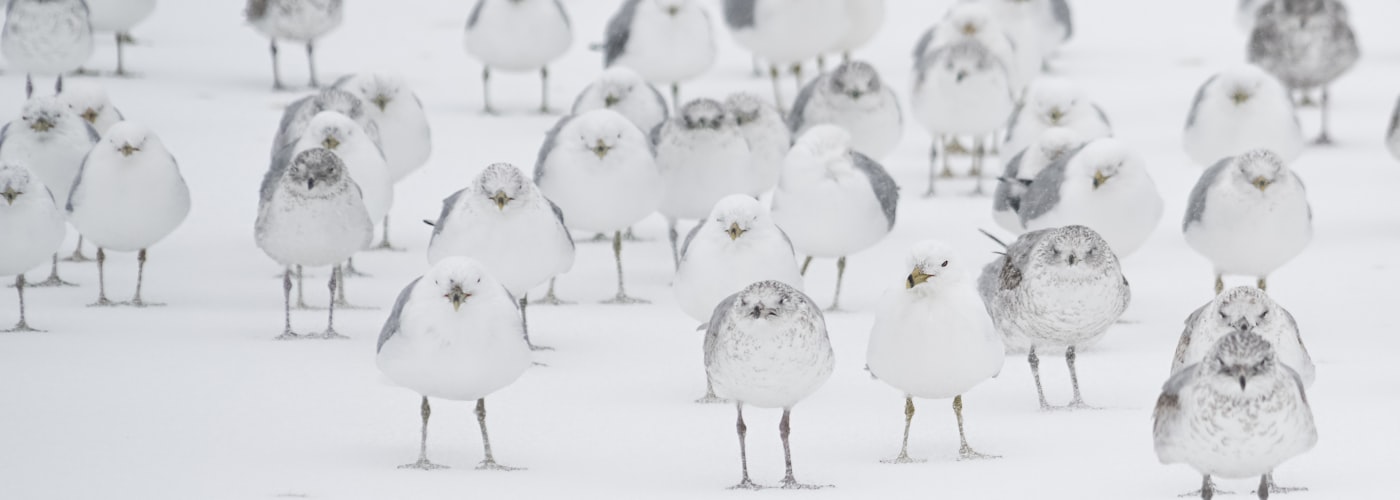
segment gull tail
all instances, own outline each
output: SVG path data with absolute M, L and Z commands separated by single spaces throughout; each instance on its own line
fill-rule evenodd
M 427 225 L 431 227 L 435 227 L 435 222 L 432 221 L 427 219 L 423 219 L 422 222 Z

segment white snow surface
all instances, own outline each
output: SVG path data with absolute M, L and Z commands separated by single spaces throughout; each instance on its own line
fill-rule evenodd
M 453 468 L 428 472 L 394 468 L 417 457 L 420 395 L 390 384 L 375 366 L 375 341 L 399 290 L 427 269 L 424 253 L 442 198 L 463 187 L 490 163 L 506 161 L 530 169 L 544 133 L 559 117 L 536 115 L 538 75 L 493 75 L 493 97 L 504 116 L 480 115 L 480 65 L 462 52 L 462 28 L 472 4 L 454 0 L 347 1 L 344 25 L 319 41 L 317 58 L 324 81 L 363 70 L 400 73 L 421 97 L 438 143 L 427 166 L 398 183 L 392 240 L 408 252 L 361 253 L 355 265 L 373 277 L 349 279 L 349 300 L 377 310 L 336 310 L 336 328 L 351 340 L 276 342 L 282 323 L 281 269 L 258 249 L 251 238 L 267 151 L 283 107 L 308 91 L 271 92 L 266 40 L 241 20 L 242 2 L 165 2 L 132 33 L 142 42 L 125 52 L 136 79 L 99 78 L 122 113 L 156 130 L 181 165 L 194 199 L 188 220 L 152 251 L 143 291 L 170 304 L 160 308 L 87 308 L 97 283 L 95 263 L 63 263 L 63 275 L 82 287 L 26 289 L 28 321 L 49 332 L 0 335 L 0 499 L 127 499 L 798 498 L 906 498 L 1171 499 L 1201 483 L 1190 467 L 1160 465 L 1153 451 L 1151 414 L 1186 316 L 1212 296 L 1212 265 L 1187 247 L 1177 222 L 1200 171 L 1182 150 L 1182 125 L 1199 82 L 1244 58 L 1244 37 L 1234 26 L 1234 2 L 1074 0 L 1075 34 L 1054 64 L 1055 74 L 1073 78 L 1113 117 L 1114 135 L 1142 154 L 1166 204 L 1164 219 L 1141 249 L 1122 262 L 1134 295 L 1125 319 L 1077 361 L 1085 399 L 1105 410 L 1041 413 L 1025 359 L 1009 356 L 999 377 L 981 384 L 964 398 L 967 433 L 978 450 L 1004 459 L 958 462 L 954 417 L 946 402 L 921 400 L 910 440 L 911 454 L 931 459 L 923 464 L 882 465 L 897 453 L 904 422 L 902 394 L 866 374 L 863 356 L 880 293 L 906 279 L 906 255 L 912 243 L 934 237 L 989 261 L 996 246 L 975 229 L 994 229 L 988 198 L 961 196 L 971 182 L 953 179 L 936 199 L 921 199 L 929 140 L 921 127 L 907 127 L 899 147 L 881 162 L 905 189 L 893 234 L 848 262 L 841 312 L 826 315 L 837 365 L 829 382 L 793 409 L 791 443 L 798 479 L 836 487 L 815 491 L 727 492 L 740 478 L 733 406 L 693 404 L 704 387 L 700 332 L 675 303 L 669 285 L 674 268 L 659 215 L 636 224 L 639 241 L 623 246 L 628 291 L 651 305 L 598 305 L 616 289 L 611 245 L 580 243 L 575 269 L 559 278 L 556 293 L 576 306 L 530 306 L 531 339 L 558 350 L 532 353 L 542 363 L 490 397 L 488 419 L 496 460 L 528 471 L 477 471 L 481 441 L 470 402 L 433 401 L 429 457 Z M 1400 167 L 1386 152 L 1383 133 L 1400 85 L 1400 37 L 1393 35 L 1400 2 L 1359 0 L 1348 3 L 1365 56 L 1331 88 L 1334 147 L 1309 147 L 1292 166 L 1306 184 L 1315 214 L 1315 240 L 1302 254 L 1269 277 L 1270 293 L 1295 316 L 1318 370 L 1308 394 L 1321 436 L 1316 448 L 1276 469 L 1280 484 L 1312 488 L 1287 499 L 1382 498 L 1400 457 L 1382 445 L 1399 442 L 1400 379 L 1393 368 L 1400 319 L 1383 313 L 1395 304 L 1400 214 L 1385 203 L 1400 184 Z M 951 1 L 889 0 L 885 27 L 859 55 L 875 64 L 908 105 L 909 50 L 923 29 L 940 18 Z M 566 1 L 578 40 L 551 68 L 550 90 L 555 103 L 566 103 L 601 71 L 586 42 L 598 41 L 619 0 Z M 737 89 L 771 95 L 769 80 L 751 77 L 749 54 L 735 45 L 715 15 L 719 54 L 715 68 L 687 86 L 687 96 L 720 98 Z M 748 408 L 750 474 L 757 483 L 776 486 L 784 471 L 776 410 Z M 22 106 L 23 75 L 6 61 L 0 84 L 0 119 L 11 120 Z M 1040 366 L 1050 401 L 1069 400 L 1068 372 L 1057 354 L 1046 354 Z M 108 260 L 108 289 L 134 287 L 135 259 Z M 307 269 L 307 300 L 324 306 L 326 268 Z M 835 276 L 824 263 L 806 277 L 822 304 Z M 0 328 L 12 324 L 18 313 L 13 289 L 0 288 Z M 326 311 L 292 311 L 296 330 L 321 328 Z M 304 82 L 305 60 L 283 56 L 284 80 Z M 1318 130 L 1316 107 L 1299 112 L 1306 138 Z M 1223 489 L 1249 493 L 1256 479 L 1219 481 Z M 116 47 L 102 36 L 92 60 L 108 61 Z M 46 261 L 27 276 L 36 282 L 48 274 Z

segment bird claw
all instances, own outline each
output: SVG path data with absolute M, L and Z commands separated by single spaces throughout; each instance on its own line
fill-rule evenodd
M 30 327 L 26 322 L 22 321 L 14 326 L 12 329 L 0 330 L 0 333 L 32 333 L 30 332 L 40 333 L 45 332 L 45 330 L 37 329 Z
M 327 329 L 327 330 L 315 338 L 327 340 L 346 340 L 350 338 L 350 337 L 342 335 L 332 329 Z
M 413 463 L 401 465 L 396 468 L 401 469 L 415 469 L 427 471 L 430 470 L 447 469 L 450 467 L 443 465 L 435 464 L 425 459 L 421 459 Z
M 789 476 L 782 481 L 781 489 L 813 490 L 831 487 L 833 485 L 819 485 L 799 483 L 794 478 Z
M 1051 411 L 1066 411 L 1089 410 L 1100 410 L 1103 408 L 1088 405 L 1081 400 L 1075 400 L 1063 406 L 1043 408 L 1041 409 L 1047 409 Z
M 551 351 L 556 350 L 552 347 L 548 346 L 543 346 L 534 344 L 527 341 L 527 345 L 528 345 L 531 351 Z
M 25 287 L 34 288 L 59 287 L 75 287 L 79 284 L 65 281 L 56 276 L 51 276 L 44 281 L 36 283 L 27 283 Z
M 114 302 L 104 297 L 103 297 L 94 302 L 86 307 L 117 307 L 127 304 L 119 302 Z
M 148 302 L 144 301 L 139 298 L 135 298 L 129 302 L 120 304 L 118 305 L 128 305 L 134 307 L 140 308 L 153 307 L 162 307 L 168 305 L 164 303 L 152 302 Z
M 1325 135 L 1321 135 L 1312 142 L 1313 145 L 1324 146 L 1329 146 L 1334 144 L 1333 140 L 1329 136 Z
M 960 448 L 958 460 L 962 461 L 965 460 L 979 460 L 998 459 L 1003 457 L 997 455 L 985 454 L 975 451 L 970 447 L 965 445 Z
M 901 453 L 900 455 L 894 458 L 890 459 L 881 460 L 881 463 L 890 464 L 903 464 L 924 463 L 928 461 L 925 459 L 913 458 L 906 454 L 908 453 Z
M 512 467 L 506 466 L 499 464 L 493 460 L 484 460 L 476 466 L 476 470 L 512 471 L 525 470 L 524 468 Z
M 281 334 L 274 338 L 274 340 L 282 341 L 293 340 L 298 340 L 304 337 L 290 330 L 286 330 Z
M 1178 495 L 1179 498 L 1202 498 L 1202 489 L 1198 489 L 1193 491 L 1188 492 Z M 1231 491 L 1225 491 L 1213 488 L 1212 489 L 1213 495 L 1234 495 L 1235 493 Z
M 74 253 L 60 260 L 64 262 L 89 262 L 93 260 L 79 251 L 75 251 Z M 281 278 L 280 274 L 278 277 Z
M 618 305 L 625 305 L 648 304 L 651 302 L 645 299 L 635 298 L 619 293 L 618 295 L 611 299 L 602 302 L 603 304 Z
M 757 484 L 747 478 L 746 478 L 737 484 L 728 488 L 730 490 L 747 490 L 756 491 L 768 488 L 767 487 Z
M 531 302 L 531 304 L 540 305 L 550 305 L 554 306 L 571 305 L 575 304 L 574 302 L 566 301 L 560 299 L 556 296 L 551 294 Z
M 721 398 L 711 393 L 695 400 L 694 402 L 698 404 L 725 404 L 729 402 L 729 400 Z

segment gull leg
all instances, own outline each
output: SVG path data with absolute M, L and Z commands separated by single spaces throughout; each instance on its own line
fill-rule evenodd
M 779 428 L 784 450 L 785 464 L 786 473 L 783 480 L 781 488 L 786 489 L 819 489 L 829 485 L 817 485 L 798 483 L 794 476 L 791 457 L 789 440 L 790 426 L 790 409 L 785 408 L 780 423 Z
M 327 328 L 321 337 L 325 339 L 348 339 L 348 337 L 341 335 L 334 330 L 333 326 L 334 312 L 337 301 L 336 296 L 338 286 L 343 287 L 342 267 L 338 265 L 333 268 L 328 284 L 328 288 L 330 297 L 330 304 L 328 308 L 328 317 Z
M 285 88 L 281 80 L 278 62 L 278 48 L 277 41 L 274 37 L 270 43 L 270 49 L 272 64 L 272 68 L 274 80 L 274 90 L 284 90 Z
M 915 459 L 910 457 L 907 453 L 909 434 L 913 417 L 915 413 L 915 407 L 910 396 L 906 396 L 905 408 L 906 424 L 904 430 L 903 441 L 900 454 L 895 458 L 881 461 L 884 463 L 898 464 L 909 463 L 921 463 L 927 461 L 922 459 Z
M 955 175 L 951 168 L 950 158 L 953 154 L 960 153 L 966 153 L 966 150 L 959 143 L 956 135 L 947 134 L 943 136 L 944 142 L 942 164 L 942 169 L 939 175 L 944 178 L 953 178 Z
M 781 115 L 786 115 L 787 112 L 784 103 L 781 93 L 779 78 L 779 71 L 776 65 L 770 65 L 769 75 L 771 79 L 775 102 L 776 107 Z
M 43 287 L 73 286 L 77 286 L 76 284 L 65 281 L 60 278 L 58 272 L 58 256 L 56 252 L 52 257 L 51 272 L 48 278 L 42 282 L 31 284 L 29 285 L 36 288 Z
M 1038 395 L 1041 411 L 1050 410 L 1051 406 L 1047 402 L 1044 394 L 1039 371 L 1039 359 L 1035 351 L 1035 347 L 1033 346 L 1029 349 L 1028 362 L 1031 369 Z
M 548 97 L 549 93 L 548 88 L 548 77 L 549 75 L 547 67 L 542 67 L 540 71 L 541 77 L 541 100 L 540 113 L 545 114 L 549 114 Z
M 1267 284 L 1266 277 L 1259 277 L 1257 282 L 1257 286 L 1260 290 L 1265 291 L 1267 290 Z
M 764 488 L 751 481 L 748 472 L 746 450 L 746 434 L 747 428 L 744 422 L 742 412 L 742 403 L 736 402 L 736 407 L 738 416 L 736 427 L 739 440 L 739 444 L 741 459 L 741 468 L 742 472 L 741 481 L 736 485 L 728 489 L 741 489 L 758 490 Z
M 837 275 L 835 291 L 832 305 L 825 311 L 832 312 L 840 311 L 839 300 L 844 273 L 846 266 L 846 257 L 842 256 L 837 261 Z
M 675 114 L 680 114 L 681 105 L 679 84 L 674 81 L 671 85 L 672 103 Z
M 487 430 L 486 421 L 486 409 L 483 397 L 477 400 L 477 405 L 475 411 L 481 432 L 484 450 L 484 458 L 475 469 L 480 470 L 496 470 L 507 471 L 522 470 L 522 468 L 510 467 L 498 464 L 494 459 Z
M 728 401 L 717 396 L 714 391 L 712 381 L 707 372 L 706 377 L 706 384 L 707 386 L 706 393 L 703 397 L 696 400 L 695 402 L 701 404 L 707 404 L 724 403 Z
M 851 60 L 851 53 L 848 51 L 846 51 L 842 53 L 842 58 L 843 64 L 845 63 L 849 63 Z
M 117 33 L 115 36 L 115 40 L 117 51 L 117 64 L 116 75 L 121 76 L 127 76 L 124 67 L 124 52 L 123 50 L 125 42 L 123 33 Z
M 296 284 L 297 292 L 297 297 L 296 308 L 303 310 L 313 309 L 304 302 L 304 277 L 303 266 L 297 264 L 296 269 L 296 276 L 297 280 Z
M 1076 348 L 1073 346 L 1069 346 L 1066 351 L 1065 357 L 1069 370 L 1072 382 L 1073 394 L 1071 401 L 1066 405 L 1065 409 L 1095 409 L 1084 403 L 1081 394 L 1077 376 L 1077 372 L 1075 364 L 1076 358 Z
M 793 64 L 790 69 L 796 83 L 796 88 L 799 92 L 803 86 L 804 82 L 802 74 L 802 67 L 800 62 Z
M 935 136 L 933 143 L 930 148 L 929 165 L 928 188 L 924 195 L 925 199 L 935 196 L 935 186 L 938 175 L 937 165 L 940 154 L 939 149 L 939 145 L 941 137 Z
M 981 137 L 975 137 L 973 141 L 973 149 L 971 166 L 969 174 L 973 179 L 975 183 L 975 189 L 972 194 L 975 196 L 982 196 L 984 193 L 982 179 L 982 171 L 986 152 L 983 141 Z
M 353 305 L 347 301 L 346 294 L 347 296 L 345 279 L 347 272 L 345 267 L 353 267 L 353 258 L 349 258 L 344 266 L 336 266 L 334 270 L 336 286 L 332 291 L 333 293 L 332 301 L 338 306 L 344 309 L 373 309 L 369 307 Z M 361 273 L 356 272 L 362 276 L 368 276 Z
M 279 340 L 286 340 L 295 339 L 299 337 L 292 329 L 290 319 L 291 302 L 290 298 L 292 286 L 291 273 L 290 267 L 284 270 L 283 282 L 284 298 L 284 332 L 274 339 Z
M 147 249 L 141 249 L 138 253 L 138 280 L 136 286 L 135 295 L 131 301 L 131 305 L 137 307 L 141 307 L 164 306 L 166 304 L 160 303 L 148 302 L 144 302 L 141 297 L 141 292 L 144 275 L 144 268 L 147 261 Z
M 390 242 L 390 216 L 386 213 L 382 222 L 382 237 L 380 243 L 373 248 L 373 250 L 396 251 L 402 251 L 403 249 L 393 247 Z
M 26 321 L 24 295 L 25 279 L 23 273 L 16 274 L 15 288 L 17 289 L 19 301 L 19 321 L 13 328 L 6 330 L 0 330 L 0 332 L 8 333 L 9 332 L 42 332 L 43 330 L 34 329 L 28 325 Z
M 371 276 L 357 269 L 354 265 L 353 256 L 347 260 L 343 271 L 346 276 L 353 277 L 369 277 Z
M 559 299 L 555 294 L 555 284 L 557 277 L 551 277 L 549 287 L 546 296 L 534 302 L 537 304 L 556 305 L 565 305 L 572 304 L 572 302 L 567 302 Z
M 751 57 L 752 65 L 752 75 L 755 77 L 762 77 L 762 65 L 756 55 Z
M 495 114 L 496 112 L 491 104 L 489 83 L 490 79 L 490 66 L 484 66 L 482 73 L 482 84 L 483 100 L 484 104 L 483 111 L 486 114 Z
M 519 306 L 522 319 L 522 327 L 524 332 L 524 336 L 527 343 L 532 351 L 555 350 L 551 347 L 543 346 L 537 346 L 530 341 L 527 314 L 526 309 L 528 305 L 527 295 L 519 298 Z
M 428 399 L 425 395 L 422 399 L 421 408 L 422 425 L 420 445 L 420 454 L 418 460 L 413 463 L 398 466 L 399 469 L 415 469 L 426 470 L 443 469 L 448 467 L 430 462 L 426 455 L 426 443 L 428 432 L 428 423 L 431 413 Z
M 637 304 L 648 303 L 650 302 L 642 299 L 629 297 L 625 292 L 623 275 L 623 267 L 621 258 L 622 240 L 622 233 L 620 230 L 615 232 L 613 242 L 613 248 L 616 262 L 618 279 L 618 289 L 617 294 L 614 298 L 604 302 L 607 304 Z
M 1217 494 L 1224 495 L 1233 495 L 1233 492 L 1218 490 L 1210 475 L 1204 475 L 1201 488 L 1178 496 L 1184 498 L 1191 497 L 1199 497 L 1205 500 L 1209 500 Z
M 1224 288 L 1223 275 L 1217 273 L 1215 281 L 1215 293 L 1218 295 L 1223 292 Z
M 982 459 L 990 459 L 999 458 L 1001 456 L 984 454 L 974 451 L 968 444 L 965 436 L 964 427 L 964 422 L 962 412 L 962 395 L 957 395 L 953 401 L 953 407 L 957 422 L 961 444 L 959 452 L 959 460 Z
M 671 246 L 673 256 L 674 268 L 679 269 L 680 252 L 678 244 L 679 236 L 678 227 L 678 220 L 674 218 L 668 218 L 668 236 Z
M 99 273 L 99 296 L 96 302 L 88 306 L 93 307 L 97 306 L 104 307 L 108 307 L 118 305 L 110 301 L 105 294 L 105 264 L 106 256 L 103 248 L 98 247 L 96 260 Z
M 317 76 L 314 53 L 314 40 L 306 42 L 306 51 L 308 60 L 309 76 L 309 86 L 313 88 L 318 88 L 320 87 Z
M 818 55 L 816 59 L 818 72 L 821 74 L 826 72 L 826 63 L 824 55 Z M 803 83 L 799 81 L 799 86 Z
M 800 271 L 800 275 L 805 276 L 806 273 L 814 257 L 812 256 L 807 256 L 805 259 Z
M 71 255 L 63 260 L 67 262 L 88 262 L 90 259 L 82 253 L 84 238 L 80 233 L 78 243 Z
M 1328 88 L 1324 86 L 1321 89 L 1320 95 L 1321 129 L 1319 136 L 1314 141 L 1314 145 L 1331 145 L 1333 142 L 1328 133 L 1329 115 L 1329 104 L 1330 98 Z
M 1280 487 L 1273 481 L 1272 472 L 1262 476 L 1260 486 L 1256 493 L 1262 499 L 1266 499 L 1268 494 L 1284 494 L 1308 491 L 1308 488 L 1302 487 Z

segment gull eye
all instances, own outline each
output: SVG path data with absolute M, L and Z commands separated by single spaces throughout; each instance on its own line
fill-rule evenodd
M 949 265 L 949 261 L 946 260 L 942 262 L 941 267 L 945 267 L 945 268 Z
M 1227 319 L 1228 321 L 1228 315 L 1224 312 L 1222 311 L 1218 313 L 1219 315 L 1222 319 Z
M 1267 317 L 1270 311 L 1266 310 L 1259 315 L 1259 317 L 1261 320 Z

